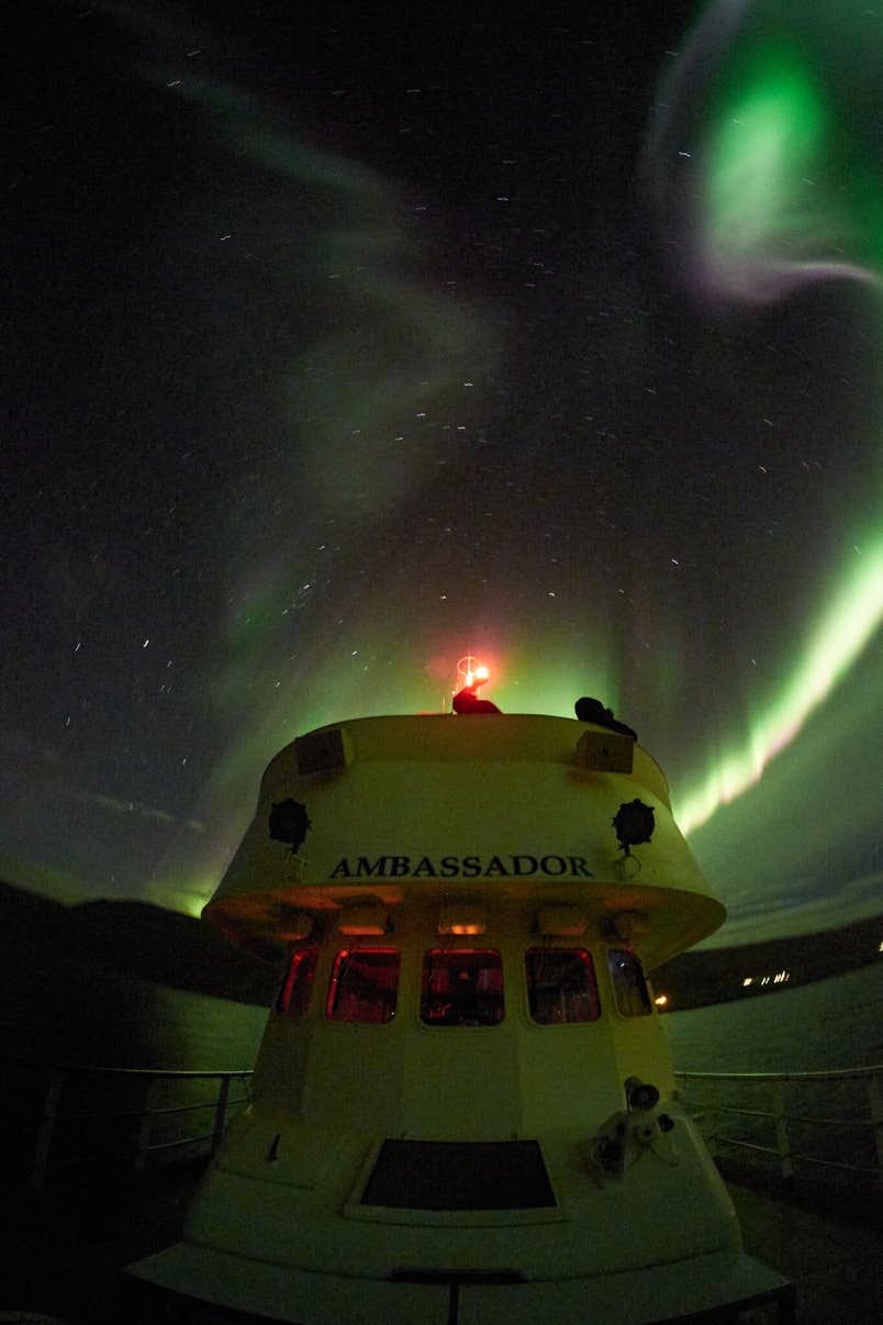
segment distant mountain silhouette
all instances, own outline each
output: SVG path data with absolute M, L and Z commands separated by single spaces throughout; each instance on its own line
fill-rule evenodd
M 0 881 L 0 916 L 5 942 L 17 942 L 159 984 L 241 1002 L 269 1005 L 274 995 L 283 949 L 271 943 L 256 944 L 253 953 L 237 948 L 200 920 L 144 902 L 125 900 L 98 900 L 69 905 Z
M 652 974 L 655 991 L 667 993 L 669 1000 L 668 1010 L 674 1011 L 773 993 L 856 969 L 880 959 L 880 944 L 883 939 L 883 916 L 850 923 L 836 930 L 723 948 L 686 952 L 655 969 Z M 775 982 L 775 975 L 785 970 L 790 974 L 787 981 Z
M 0 922 L 5 942 L 36 946 L 154 983 L 267 1007 L 274 997 L 284 947 L 257 940 L 251 952 L 235 947 L 202 921 L 142 901 L 101 900 L 65 905 L 45 896 L 0 881 Z M 655 991 L 668 994 L 670 1012 L 788 989 L 877 961 L 883 933 L 883 917 L 851 923 L 837 930 L 734 947 L 685 952 L 652 972 Z M 788 982 L 774 983 L 773 976 L 784 969 L 791 973 Z

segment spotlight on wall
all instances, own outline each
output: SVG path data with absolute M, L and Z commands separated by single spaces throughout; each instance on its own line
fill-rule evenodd
M 656 1086 L 650 1083 L 645 1083 L 635 1076 L 626 1079 L 624 1084 L 629 1112 L 639 1112 L 651 1110 L 659 1103 L 660 1091 Z

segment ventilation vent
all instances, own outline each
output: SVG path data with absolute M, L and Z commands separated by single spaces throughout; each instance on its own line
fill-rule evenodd
M 630 737 L 614 732 L 603 730 L 587 730 L 579 738 L 576 748 L 577 764 L 583 768 L 610 772 L 631 773 L 633 764 L 634 740 Z
M 295 750 L 299 774 L 304 775 L 320 772 L 341 771 L 348 765 L 342 729 L 331 729 L 310 734 L 296 739 Z

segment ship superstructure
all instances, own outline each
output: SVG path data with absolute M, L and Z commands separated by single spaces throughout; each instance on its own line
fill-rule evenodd
M 767 1297 L 786 1288 L 781 1277 L 744 1255 L 732 1204 L 705 1148 L 675 1097 L 672 1064 L 647 972 L 714 930 L 724 918 L 671 815 L 667 782 L 660 768 L 627 731 L 564 718 L 477 711 L 452 715 L 355 719 L 308 732 L 276 755 L 265 772 L 255 818 L 204 916 L 236 940 L 268 935 L 288 943 L 287 963 L 256 1065 L 253 1104 L 232 1128 L 192 1207 L 182 1242 L 134 1269 L 179 1292 L 300 1325 L 395 1322 L 657 1321 Z

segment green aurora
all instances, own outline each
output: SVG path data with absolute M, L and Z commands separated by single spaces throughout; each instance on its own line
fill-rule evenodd
M 147 222 L 124 213 L 126 265 L 140 268 L 148 293 L 80 296 L 97 326 L 125 301 L 126 333 L 117 359 L 105 343 L 83 431 L 99 434 L 105 396 L 113 441 L 105 459 L 96 441 L 94 488 L 125 470 L 126 455 L 147 455 L 147 479 L 158 486 L 167 446 L 170 491 L 149 518 L 133 501 L 134 552 L 77 529 L 69 552 L 53 512 L 43 544 L 55 551 L 45 578 L 64 658 L 43 646 L 44 692 L 71 690 L 15 752 L 34 789 L 10 796 L 6 873 L 48 891 L 118 887 L 194 913 L 208 900 L 251 814 L 260 774 L 271 755 L 301 732 L 351 715 L 442 710 L 454 686 L 456 659 L 468 651 L 493 669 L 489 692 L 505 711 L 571 715 L 578 694 L 597 694 L 637 730 L 671 777 L 676 815 L 734 918 L 725 935 L 879 910 L 879 780 L 870 753 L 847 787 L 819 789 L 855 748 L 865 752 L 881 692 L 880 617 L 883 616 L 879 374 L 883 176 L 878 148 L 880 21 L 854 3 L 711 5 L 667 67 L 646 139 L 644 169 L 687 284 L 703 311 L 679 320 L 621 239 L 622 202 L 597 152 L 583 175 L 558 157 L 586 134 L 577 100 L 591 95 L 590 80 L 562 74 L 566 116 L 550 79 L 531 102 L 527 74 L 509 72 L 521 120 L 483 102 L 457 51 L 447 114 L 420 107 L 444 80 L 381 78 L 350 112 L 366 64 L 359 49 L 352 82 L 335 67 L 321 113 L 297 115 L 275 95 L 242 90 L 235 74 L 200 69 L 190 36 L 141 33 L 133 78 L 166 139 L 169 123 L 193 156 Z M 777 307 L 796 327 L 807 310 L 861 344 L 848 384 L 829 369 L 836 402 L 859 399 L 851 418 L 830 426 L 826 476 L 814 488 L 783 480 L 775 498 L 758 475 L 770 435 L 780 475 L 803 453 L 804 395 L 817 406 L 827 390 L 765 354 Z M 395 151 L 376 150 L 371 111 L 388 96 Z M 8 691 L 10 730 L 38 685 Z M 88 842 L 106 844 L 80 862 L 69 852 L 70 825 Z M 106 716 L 118 677 L 127 678 L 119 725 Z M 799 302 L 815 289 L 832 291 L 832 313 Z M 155 562 L 164 576 L 160 590 L 129 568 Z M 64 392 L 42 425 L 47 436 L 66 413 Z M 111 639 L 91 681 L 78 672 Z M 129 510 L 121 479 L 106 509 Z M 41 811 L 57 806 L 58 831 L 46 834 Z M 811 441 L 799 483 L 817 474 Z M 101 524 L 78 490 L 83 524 Z M 172 717 L 153 722 L 156 693 Z

